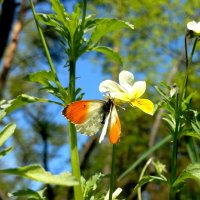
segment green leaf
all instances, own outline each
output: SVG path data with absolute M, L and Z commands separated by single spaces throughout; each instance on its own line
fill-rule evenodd
M 30 74 L 25 77 L 25 81 L 26 80 L 34 82 L 37 82 L 43 85 L 45 90 L 50 93 L 57 97 L 64 102 L 68 99 L 67 90 L 64 88 L 62 86 L 58 80 L 57 79 L 55 74 L 51 71 L 47 71 L 43 70 L 44 71 L 35 72 L 37 73 Z
M 165 93 L 161 87 L 157 86 L 155 86 L 155 88 L 160 95 L 166 99 L 168 99 L 169 96 Z
M 4 173 L 17 175 L 33 180 L 41 182 L 48 184 L 52 184 L 66 186 L 71 186 L 78 185 L 78 181 L 76 180 L 74 176 L 71 175 L 71 173 L 62 173 L 58 175 L 53 175 L 49 172 L 45 171 L 40 165 L 32 165 L 28 166 L 17 168 L 2 169 L 1 168 L 0 173 Z
M 115 19 L 111 19 L 105 18 L 103 19 L 97 19 L 96 22 L 96 27 L 92 33 L 91 37 L 90 38 L 89 43 L 93 46 L 94 46 L 98 43 L 101 38 L 110 32 L 114 31 L 118 29 L 127 28 L 134 29 L 134 25 L 131 24 L 127 22 L 121 20 Z
M 133 191 L 135 191 L 139 188 L 143 186 L 144 184 L 152 182 L 167 182 L 167 180 L 164 176 L 160 177 L 162 176 L 143 176 L 142 178 L 136 186 L 135 186 Z
M 13 147 L 12 146 L 5 149 L 0 152 L 0 158 L 4 157 L 6 155 L 10 152 L 12 151 Z
M 118 53 L 114 51 L 112 51 L 114 50 L 110 48 L 105 46 L 96 46 L 98 47 L 94 47 L 92 50 L 103 53 L 104 54 L 110 59 L 116 62 L 122 66 L 123 66 L 123 63 L 121 58 L 119 54 L 120 53 Z
M 182 172 L 176 180 L 173 185 L 173 187 L 174 187 L 188 179 L 192 179 L 198 182 L 200 182 L 200 163 L 196 163 L 188 165 L 186 169 L 182 171 Z
M 81 12 L 80 4 L 79 3 L 75 5 L 75 7 L 74 11 L 71 15 L 69 20 L 68 21 L 68 28 L 72 39 L 73 38 L 74 38 L 75 35 L 78 39 L 80 36 L 74 34 L 79 34 L 78 33 L 78 32 L 76 33 L 76 31 L 80 23 L 80 20 L 79 20 Z M 82 35 L 81 36 L 82 38 Z
M 174 115 L 172 115 L 168 113 L 164 113 L 162 119 L 168 123 L 169 127 L 172 132 L 175 130 L 176 122 L 173 116 Z
M 200 132 L 197 132 L 189 130 L 184 130 L 186 131 L 182 131 L 180 137 L 187 136 L 193 137 L 199 139 L 200 141 Z
M 54 73 L 52 71 L 48 71 L 42 70 L 44 71 L 41 71 L 27 75 L 25 78 L 25 80 L 31 81 L 33 82 L 37 82 L 45 86 L 49 86 L 50 85 L 50 81 L 54 82 L 56 81 L 56 77 Z
M 6 116 L 6 112 L 4 110 L 0 110 L 0 121 Z
M 51 0 L 52 6 L 52 10 L 54 10 L 56 12 L 58 20 L 60 20 L 63 24 L 64 25 L 67 27 L 66 23 L 67 19 L 66 21 L 67 17 L 67 14 L 63 5 L 64 4 L 61 4 L 59 0 Z
M 58 104 L 58 105 L 62 105 L 61 103 L 53 101 L 46 99 L 39 98 L 31 96 L 25 94 L 21 94 L 23 95 L 20 95 L 15 99 L 8 101 L 8 103 L 1 106 L 0 107 L 2 110 L 3 108 L 6 113 L 7 114 L 14 111 L 15 110 L 29 103 L 42 102 L 48 102 Z
M 36 17 L 37 17 L 37 20 L 49 26 L 52 26 L 58 28 L 56 27 L 61 25 L 60 24 L 57 20 L 56 22 L 57 18 L 57 15 L 53 14 L 48 14 L 38 13 Z
M 94 196 L 95 192 L 94 192 L 97 188 L 99 183 L 102 179 L 104 176 L 103 174 L 99 173 L 94 175 L 90 178 L 88 178 L 90 179 L 86 181 L 82 176 L 81 179 L 81 183 L 83 194 L 84 199 L 95 199 Z
M 16 126 L 15 124 L 11 123 L 9 123 L 9 124 L 4 127 L 4 128 L 0 133 L 0 146 L 2 146 L 7 139 L 14 133 Z
M 20 190 L 17 191 L 10 194 L 9 193 L 9 197 L 26 197 L 27 199 L 42 200 L 47 200 L 47 199 L 44 195 L 46 188 L 42 189 L 44 190 L 35 191 L 30 189 Z

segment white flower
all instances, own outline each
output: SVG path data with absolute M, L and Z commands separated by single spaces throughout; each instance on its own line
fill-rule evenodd
M 112 195 L 112 200 L 117 200 L 117 198 L 122 191 L 122 189 L 121 188 L 117 188 L 113 194 Z M 109 192 L 108 192 L 105 197 L 104 200 L 109 200 Z
M 121 71 L 119 75 L 119 84 L 111 80 L 106 80 L 101 83 L 99 87 L 100 92 L 107 94 L 112 98 L 113 98 L 115 103 L 118 104 L 128 103 L 132 106 L 134 107 L 138 107 L 140 109 L 144 112 L 151 115 L 153 114 L 154 106 L 154 105 L 150 100 L 146 99 L 142 99 L 140 98 L 144 93 L 146 89 L 146 82 L 144 81 L 138 81 L 134 82 L 134 78 L 133 74 L 127 71 Z
M 190 30 L 199 35 L 200 33 L 200 22 L 190 21 L 192 22 L 188 22 L 187 25 L 187 29 Z

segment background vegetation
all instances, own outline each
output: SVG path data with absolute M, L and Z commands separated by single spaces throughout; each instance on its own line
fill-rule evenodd
M 149 86 L 147 95 L 155 104 L 160 101 L 161 97 L 154 87 L 164 80 L 168 85 L 179 84 L 183 80 L 185 63 L 184 46 L 184 38 L 187 22 L 194 20 L 199 21 L 200 12 L 199 5 L 199 0 L 181 1 L 170 1 L 166 0 L 158 1 L 100 0 L 88 1 L 87 14 L 96 14 L 99 18 L 108 17 L 120 19 L 131 22 L 135 26 L 135 30 L 131 31 L 127 29 L 117 30 L 102 39 L 101 44 L 112 48 L 122 55 L 124 64 L 123 68 L 119 64 L 115 63 L 98 53 L 87 53 L 82 57 L 95 68 L 97 64 L 101 67 L 103 81 L 107 76 L 117 81 L 119 72 L 123 69 L 133 72 L 136 80 L 146 80 Z M 17 1 L 6 1 L 1 5 L 0 28 L 0 63 L 1 67 L 0 82 L 0 95 L 2 99 L 11 99 L 22 93 L 27 93 L 41 98 L 50 97 L 45 91 L 40 88 L 39 84 L 27 82 L 24 78 L 27 74 L 39 70 L 48 69 L 48 65 L 32 15 L 29 3 L 25 0 Z M 66 134 L 66 121 L 61 118 L 61 107 L 38 103 L 25 106 L 8 116 L 3 123 L 9 121 L 16 122 L 17 128 L 12 138 L 6 145 L 13 144 L 15 152 L 9 157 L 3 158 L 0 162 L 0 167 L 21 166 L 36 163 L 42 164 L 45 169 L 57 173 L 70 168 L 68 138 Z M 161 121 L 163 110 L 158 110 L 153 117 L 144 114 L 139 110 L 131 108 L 119 113 L 122 129 L 122 138 L 117 148 L 116 169 L 117 178 L 125 171 L 146 151 L 170 133 L 165 121 Z M 100 145 L 96 136 L 86 139 L 79 139 L 79 147 L 82 175 L 87 179 L 96 172 L 109 173 L 109 169 L 111 157 L 111 146 L 107 141 Z M 68 61 L 62 44 L 59 37 L 52 28 L 43 25 L 42 28 L 48 43 L 49 49 L 60 78 L 67 87 L 66 77 L 68 72 L 66 65 Z M 1 176 L 0 183 L 0 199 L 8 199 L 7 193 L 27 186 L 33 189 L 44 188 L 39 184 L 15 176 Z M 146 159 L 133 170 L 117 182 L 117 187 L 124 188 L 121 196 L 127 199 L 136 199 L 136 193 L 132 193 L 133 188 L 137 185 L 140 173 L 146 162 Z M 142 187 L 143 195 L 148 199 L 168 199 L 168 188 L 162 183 L 150 183 Z M 188 92 L 199 91 L 199 63 L 200 45 L 197 43 L 191 70 L 188 88 Z M 199 184 L 189 180 L 179 195 L 179 199 L 198 199 L 200 194 L 199 189 Z M 58 186 L 48 186 L 48 199 L 70 199 L 71 189 Z M 171 142 L 168 142 L 152 155 L 165 165 L 167 172 L 170 168 L 170 154 Z M 187 146 L 187 137 L 179 142 L 178 163 L 183 169 L 190 163 Z M 50 1 L 34 1 L 37 12 L 47 13 L 52 12 Z M 200 96 L 197 92 L 193 98 L 193 107 L 199 111 Z M 71 12 L 76 1 L 62 1 L 66 9 Z M 100 190 L 107 190 L 107 179 L 103 179 Z M 151 165 L 148 169 L 147 174 L 155 174 L 154 169 Z M 90 83 L 87 88 L 83 93 L 90 93 Z M 77 68 L 87 69 L 87 65 L 81 66 L 77 65 Z M 197 139 L 196 144 L 197 151 L 199 154 L 199 142 Z M 87 77 L 80 78 L 86 81 Z M 55 98 L 50 96 L 51 100 Z

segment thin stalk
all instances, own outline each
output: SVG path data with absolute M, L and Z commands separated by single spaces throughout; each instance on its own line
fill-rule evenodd
M 187 92 L 187 88 L 189 75 L 189 67 L 192 61 L 193 56 L 196 46 L 198 39 L 198 38 L 195 39 L 192 50 L 190 56 L 189 60 L 188 57 L 188 53 L 187 48 L 188 50 L 187 45 L 187 36 L 185 36 L 185 51 L 186 67 L 186 72 L 185 79 L 182 91 L 182 99 L 183 101 L 185 97 Z
M 144 175 L 147 168 L 151 163 L 153 159 L 154 158 L 150 158 L 146 163 L 142 170 L 141 175 L 140 173 L 139 182 L 141 180 Z M 137 191 L 138 196 L 138 200 L 142 200 L 141 189 L 141 187 L 139 187 Z
M 78 150 L 77 145 L 77 136 L 75 126 L 71 123 L 69 121 L 69 129 L 70 147 L 71 163 L 72 169 L 72 173 L 78 180 L 80 183 L 80 166 Z M 70 81 L 69 86 L 70 102 L 74 101 L 75 99 L 75 77 L 76 61 L 70 61 L 69 66 L 70 67 L 69 78 Z M 74 192 L 75 200 L 82 200 L 83 198 L 81 187 L 81 184 L 74 186 Z
M 36 14 L 32 0 L 29 0 L 31 7 L 34 18 L 38 32 L 40 36 L 43 46 L 48 62 L 51 70 L 55 75 L 56 73 L 56 71 L 51 58 L 48 48 L 47 44 L 42 31 L 40 26 L 37 20 Z
M 114 188 L 115 178 L 115 167 L 116 153 L 116 144 L 113 144 L 112 152 L 112 156 L 111 169 L 110 179 L 109 194 L 109 200 L 112 200 L 112 196 Z

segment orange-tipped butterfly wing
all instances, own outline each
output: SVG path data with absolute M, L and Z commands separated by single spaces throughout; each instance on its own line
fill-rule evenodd
M 119 140 L 121 135 L 121 126 L 120 122 L 115 106 L 113 106 L 111 113 L 111 117 L 109 127 L 109 131 L 108 129 L 109 135 L 109 139 L 112 144 L 114 144 L 118 143 Z
M 106 101 L 94 100 L 85 100 L 77 101 L 73 102 L 66 107 L 63 111 L 63 115 L 71 122 L 74 123 L 78 132 L 91 136 L 90 135 L 96 134 L 103 125 L 105 122 L 105 120 L 108 115 L 111 111 L 111 110 L 113 103 L 110 99 Z

